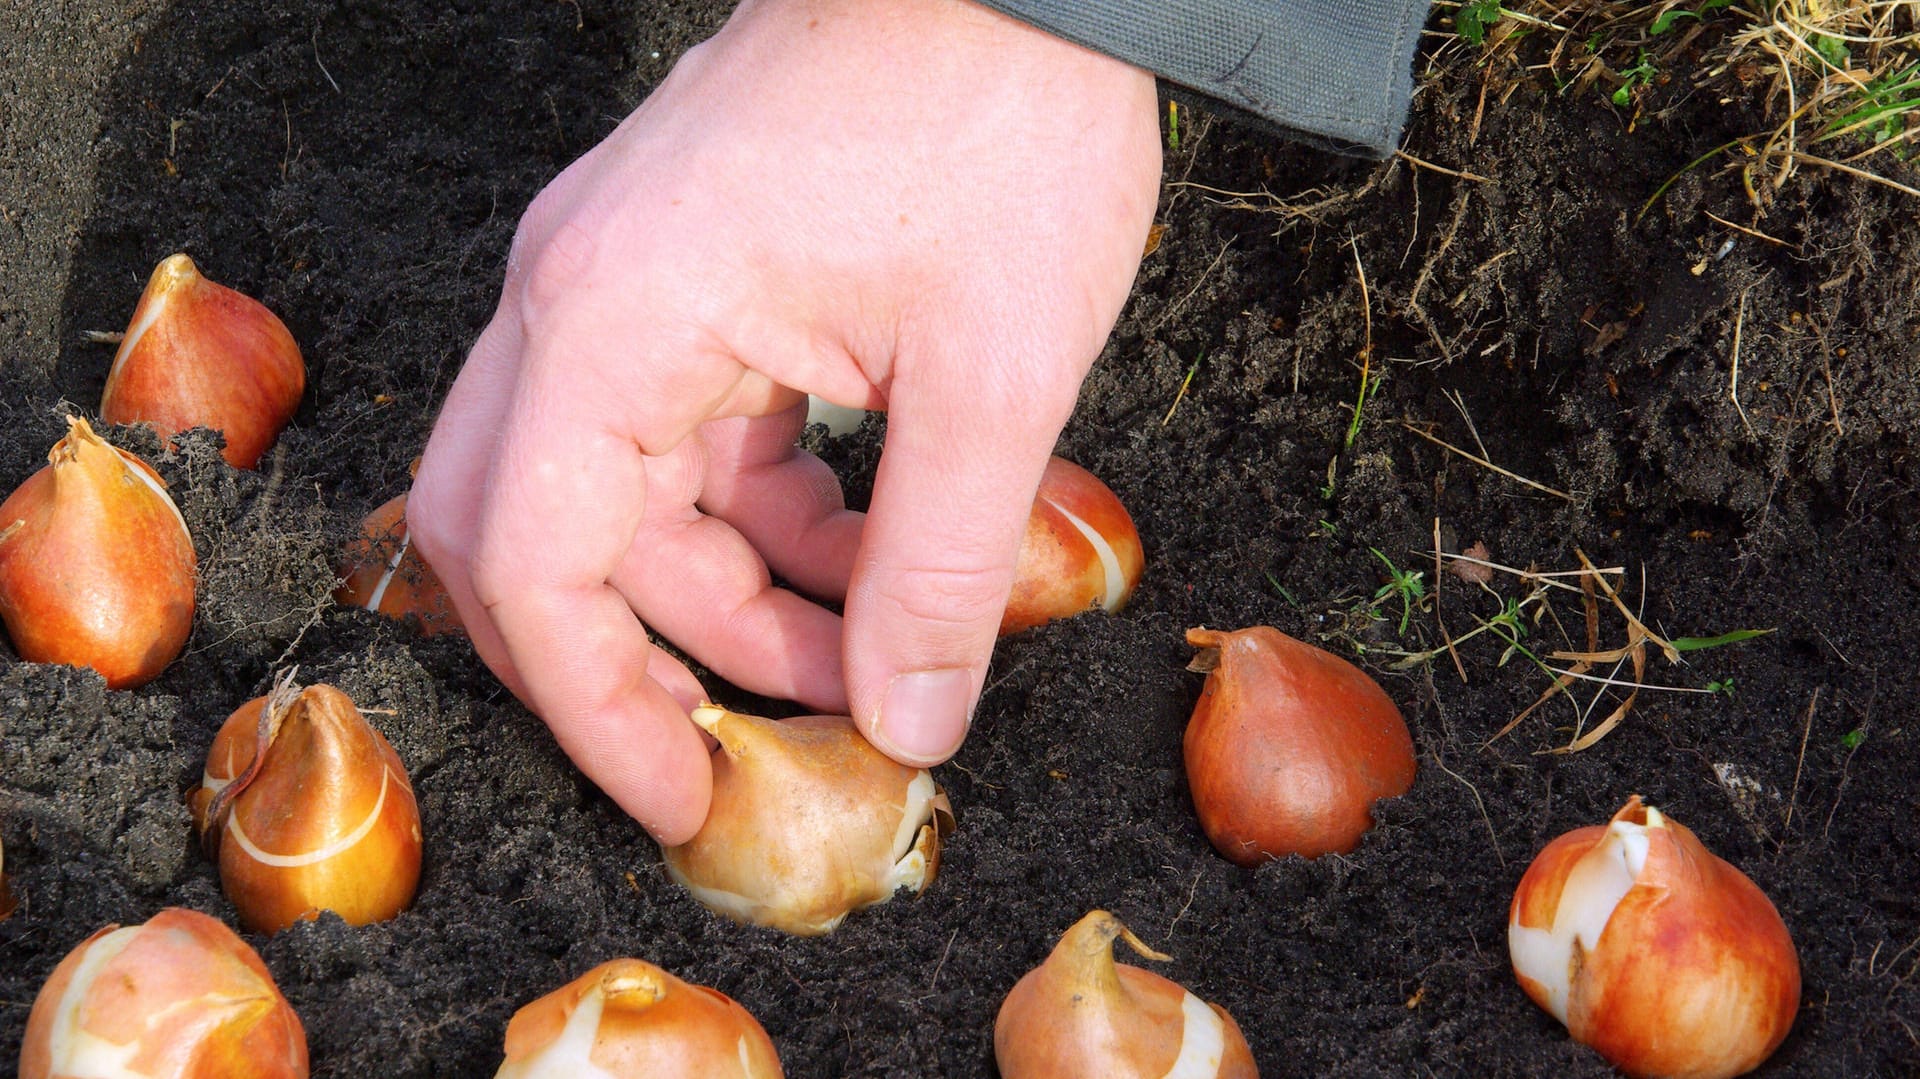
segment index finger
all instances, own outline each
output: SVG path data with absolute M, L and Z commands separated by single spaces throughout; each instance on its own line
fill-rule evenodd
M 546 721 L 573 762 L 664 844 L 684 842 L 703 822 L 711 793 L 706 745 L 674 699 L 645 673 L 653 646 L 622 595 L 609 583 L 628 551 L 645 511 L 646 459 L 641 446 L 671 447 L 729 392 L 740 376 L 737 364 L 664 345 L 667 337 L 623 333 L 593 304 L 570 301 L 543 311 L 538 334 L 527 325 L 527 349 L 486 486 L 471 563 L 473 588 L 518 672 L 527 703 Z M 655 341 L 650 353 L 609 355 L 614 342 Z M 632 376 L 614 383 L 610 371 Z

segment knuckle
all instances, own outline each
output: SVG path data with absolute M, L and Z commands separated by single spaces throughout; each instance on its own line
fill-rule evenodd
M 567 218 L 542 231 L 546 238 L 520 257 L 516 270 L 522 275 L 522 315 L 527 324 L 532 325 L 542 312 L 561 303 L 577 293 L 592 271 L 598 246 L 593 234 L 575 219 Z M 522 232 L 529 230 L 523 219 Z
M 876 598 L 914 622 L 971 630 L 988 623 L 997 624 L 1006 602 L 1011 580 L 1009 568 L 996 566 L 916 568 L 899 570 L 876 584 Z
M 483 608 L 492 610 L 517 591 L 517 585 L 525 576 L 514 566 L 517 561 L 501 551 L 498 544 L 481 542 L 470 555 L 468 568 L 471 585 L 476 599 Z

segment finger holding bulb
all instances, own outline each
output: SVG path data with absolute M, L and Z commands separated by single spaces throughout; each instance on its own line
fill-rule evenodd
M 1549 844 L 1532 862 L 1516 889 L 1510 909 L 1509 948 L 1515 975 L 1528 996 L 1566 1026 L 1571 1035 L 1629 1075 L 1713 1079 L 1736 1076 L 1758 1067 L 1787 1036 L 1798 1008 L 1801 982 L 1797 955 L 1784 922 L 1765 894 L 1743 872 L 1709 852 L 1692 833 L 1634 795 L 1607 825 L 1576 829 Z

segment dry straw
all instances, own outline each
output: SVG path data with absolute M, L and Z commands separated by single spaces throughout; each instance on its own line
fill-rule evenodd
M 1705 152 L 1688 170 L 1732 152 L 1740 165 L 1749 197 L 1762 206 L 1804 166 L 1837 171 L 1920 197 L 1920 190 L 1897 178 L 1920 138 L 1920 0 L 1660 0 L 1651 4 L 1589 0 L 1462 0 L 1453 4 L 1455 37 L 1439 53 L 1448 63 L 1468 57 L 1484 72 L 1479 108 L 1525 84 L 1547 84 L 1566 94 L 1591 90 L 1606 93 L 1638 122 L 1644 86 L 1675 81 L 1730 107 L 1744 103 L 1765 118 L 1765 127 Z

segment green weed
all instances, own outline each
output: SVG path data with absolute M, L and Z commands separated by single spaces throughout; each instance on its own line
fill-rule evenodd
M 1485 44 L 1488 29 L 1501 20 L 1505 13 L 1500 0 L 1466 0 L 1455 13 L 1454 22 L 1456 31 L 1460 37 L 1477 46 Z
M 1384 564 L 1389 575 L 1389 581 L 1374 594 L 1373 601 L 1376 606 L 1397 597 L 1402 608 L 1402 614 L 1396 634 L 1403 637 L 1406 633 L 1413 609 L 1424 601 L 1426 594 L 1424 573 L 1417 571 L 1405 571 L 1398 568 L 1380 549 L 1369 547 L 1370 552 Z

